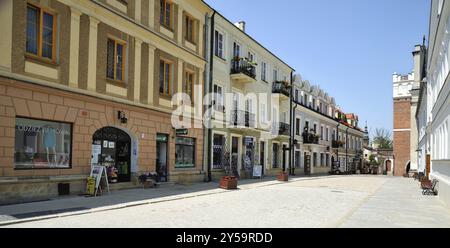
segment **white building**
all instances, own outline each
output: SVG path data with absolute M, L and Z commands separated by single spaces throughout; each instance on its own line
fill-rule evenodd
M 218 13 L 213 16 L 212 57 L 213 68 L 211 77 L 212 81 L 210 92 L 214 94 L 214 105 L 212 119 L 212 129 L 209 139 L 211 143 L 209 161 L 212 166 L 212 175 L 216 179 L 225 173 L 247 178 L 252 177 L 252 171 L 255 165 L 262 165 L 262 175 L 275 175 L 280 173 L 283 168 L 287 168 L 289 163 L 290 113 L 290 82 L 293 69 L 271 52 L 251 37 L 245 31 L 245 21 L 234 24 Z
M 333 164 L 341 174 L 355 172 L 361 167 L 363 152 L 362 154 L 364 139 L 367 134 L 358 128 L 358 117 L 353 114 L 344 114 L 338 107 L 334 98 L 317 86 L 311 85 L 309 81 L 303 81 L 299 75 L 296 75 L 294 82 L 294 91 L 293 99 L 296 104 L 294 105 L 295 113 L 295 120 L 293 120 L 295 139 L 299 141 L 294 150 L 294 164 L 296 173 L 305 174 L 321 174 L 328 173 L 333 170 Z
M 421 161 L 419 167 L 428 171 L 426 158 L 429 157 L 429 162 L 430 177 L 439 180 L 438 189 L 440 198 L 450 205 L 450 136 L 449 132 L 450 118 L 450 84 L 449 82 L 450 64 L 450 2 L 441 0 L 432 0 L 430 22 L 429 47 L 427 53 L 427 81 L 426 86 L 422 85 L 420 94 L 421 98 L 417 113 L 419 129 L 419 145 L 421 152 L 419 161 Z

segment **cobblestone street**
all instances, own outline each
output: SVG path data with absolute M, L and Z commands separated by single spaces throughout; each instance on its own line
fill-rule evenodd
M 417 182 L 412 179 L 372 176 L 342 176 L 340 177 L 296 178 L 287 183 L 280 183 L 273 181 L 251 183 L 242 186 L 236 191 L 226 191 L 219 189 L 206 189 L 192 193 L 181 193 L 174 199 L 163 201 L 167 198 L 156 198 L 146 204 L 115 209 L 113 205 L 101 211 L 77 215 L 21 223 L 4 227 L 169 227 L 190 227 L 194 228 L 213 227 L 227 228 L 232 227 L 275 227 L 430 227 L 450 227 L 450 210 L 436 197 L 422 195 Z M 7 208 L 12 206 L 0 207 L 0 215 L 4 215 Z

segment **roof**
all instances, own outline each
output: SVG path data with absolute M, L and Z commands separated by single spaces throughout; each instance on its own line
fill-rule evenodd
M 225 17 L 218 11 L 212 7 L 202 0 L 202 2 L 208 6 L 210 8 L 217 14 L 220 16 L 230 24 L 237 30 L 239 31 L 249 38 L 254 42 L 265 50 L 270 54 L 280 61 L 282 63 L 288 67 L 293 71 L 295 71 L 295 69 L 293 68 L 285 62 L 272 52 L 260 43 L 247 33 L 243 31 L 235 25 L 230 20 Z

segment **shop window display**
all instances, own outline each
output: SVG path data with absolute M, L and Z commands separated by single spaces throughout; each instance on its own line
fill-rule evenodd
M 71 167 L 71 152 L 72 130 L 72 125 L 68 123 L 65 123 L 25 118 L 16 118 L 15 137 L 15 154 L 14 158 L 15 164 L 15 169 L 66 169 Z

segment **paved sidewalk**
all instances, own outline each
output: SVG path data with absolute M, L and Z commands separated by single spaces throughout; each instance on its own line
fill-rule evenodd
M 74 196 L 57 198 L 52 200 L 20 204 L 0 206 L 0 225 L 5 225 L 67 216 L 91 213 L 123 208 L 176 200 L 209 195 L 220 194 L 230 192 L 219 188 L 217 182 L 200 183 L 189 185 L 166 184 L 157 188 L 153 188 L 141 189 L 143 188 L 116 191 L 112 191 L 110 195 L 106 193 L 102 196 L 94 197 Z M 273 177 L 267 177 L 261 180 L 240 180 L 238 188 L 241 190 L 268 186 L 276 184 L 282 184 Z M 317 176 L 315 177 L 291 177 L 292 182 L 300 180 L 311 180 L 324 177 L 325 176 Z
M 350 228 L 382 228 L 386 227 L 397 228 L 450 228 L 450 209 L 436 196 L 423 196 L 418 182 L 410 178 L 394 178 L 396 179 L 387 180 L 384 185 L 364 201 L 342 221 L 339 227 Z

